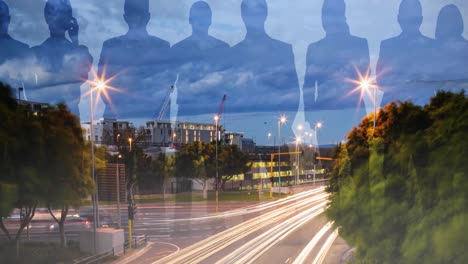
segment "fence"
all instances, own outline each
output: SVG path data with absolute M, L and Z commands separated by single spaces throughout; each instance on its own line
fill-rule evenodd
M 101 263 L 101 261 L 107 260 L 107 259 L 115 256 L 115 248 L 113 248 L 109 250 L 95 255 L 82 258 L 73 261 L 73 264 L 90 264 Z M 147 235 L 143 235 L 141 236 L 132 237 L 131 242 L 127 240 L 123 246 L 124 248 L 124 255 L 128 253 L 131 248 L 138 249 L 143 247 L 147 245 L 148 240 Z

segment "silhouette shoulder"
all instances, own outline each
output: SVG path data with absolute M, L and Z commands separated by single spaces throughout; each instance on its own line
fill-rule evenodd
M 18 48 L 23 49 L 28 49 L 30 48 L 29 45 L 26 44 L 22 42 L 12 39 L 14 44 L 17 45 Z
M 211 37 L 213 42 L 214 44 L 215 42 L 215 48 L 230 48 L 230 45 L 227 43 L 223 41 L 213 37 Z
M 272 46 L 277 49 L 286 50 L 292 50 L 292 45 L 285 42 L 279 41 L 281 40 L 272 39 Z
M 357 45 L 363 46 L 364 45 L 368 46 L 368 42 L 367 39 L 355 36 L 351 36 L 352 41 Z
M 160 47 L 170 48 L 170 43 L 167 41 L 162 39 L 155 36 L 150 36 L 149 39 L 152 43 L 152 44 L 157 46 Z
M 398 37 L 391 37 L 393 38 L 386 39 L 382 41 L 381 42 L 381 49 L 387 49 L 394 45 L 398 40 Z
M 103 46 L 108 47 L 121 46 L 133 41 L 137 40 L 138 42 L 138 39 L 131 40 L 128 36 L 124 35 L 112 38 L 105 41 L 104 42 Z M 169 48 L 170 46 L 169 42 L 154 36 L 148 36 L 147 38 L 141 39 L 139 40 L 148 42 L 156 47 L 162 47 Z

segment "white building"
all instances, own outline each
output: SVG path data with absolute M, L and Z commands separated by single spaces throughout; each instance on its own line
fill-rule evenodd
M 216 128 L 215 124 L 187 123 L 172 123 L 168 121 L 148 121 L 146 126 L 148 138 L 153 145 L 159 145 L 164 146 L 172 144 L 189 144 L 195 142 L 203 142 L 207 143 L 211 142 L 215 140 Z
M 102 118 L 98 121 L 93 124 L 94 134 L 94 140 L 96 144 L 111 145 L 114 143 L 114 139 L 116 134 L 131 127 L 131 123 L 127 121 L 120 121 L 113 119 Z M 90 122 L 86 122 L 81 124 L 82 130 L 83 128 L 84 134 L 83 132 L 84 139 L 90 141 L 91 137 Z

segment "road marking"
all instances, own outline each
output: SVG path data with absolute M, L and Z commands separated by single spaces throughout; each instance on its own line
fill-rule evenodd
M 171 243 L 161 242 L 153 242 L 156 243 L 163 244 L 172 246 L 176 248 L 176 251 L 174 253 L 170 254 L 163 258 L 157 261 L 152 263 L 153 264 L 158 263 L 156 262 L 161 262 L 165 263 L 163 261 L 168 258 L 175 254 L 176 254 L 180 251 L 180 247 L 179 247 L 176 245 Z

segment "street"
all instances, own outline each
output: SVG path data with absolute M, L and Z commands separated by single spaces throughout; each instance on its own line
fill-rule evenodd
M 212 204 L 207 204 L 206 208 L 200 205 L 193 208 L 193 216 L 189 218 L 190 213 L 183 212 L 182 207 L 174 207 L 168 210 L 166 217 L 152 218 L 145 209 L 138 215 L 143 217 L 135 226 L 136 234 L 147 233 L 153 245 L 147 252 L 135 259 L 131 263 L 155 264 L 162 263 L 321 263 L 336 235 L 323 213 L 327 203 L 328 194 L 324 193 L 324 187 L 318 187 L 312 190 L 306 191 L 277 201 L 247 206 L 218 213 L 210 213 L 214 209 Z M 202 216 L 203 210 L 209 214 Z
M 325 186 L 316 186 L 286 198 L 265 202 L 243 201 L 221 202 L 217 212 L 215 202 L 171 202 L 156 204 L 142 204 L 138 206 L 133 228 L 133 236 L 146 235 L 150 244 L 144 252 L 130 262 L 147 264 L 170 263 L 322 263 L 329 249 L 337 236 L 337 233 L 324 215 L 328 200 L 328 195 L 324 190 Z M 34 222 L 29 232 L 30 238 L 36 240 L 58 240 L 59 233 L 46 231 L 48 222 Z M 127 209 L 121 211 L 122 227 L 128 237 Z M 80 233 L 76 231 L 66 231 L 68 239 L 77 239 Z M 101 208 L 108 212 L 117 213 L 114 206 L 102 206 Z M 27 234 L 23 231 L 23 239 L 27 239 Z

